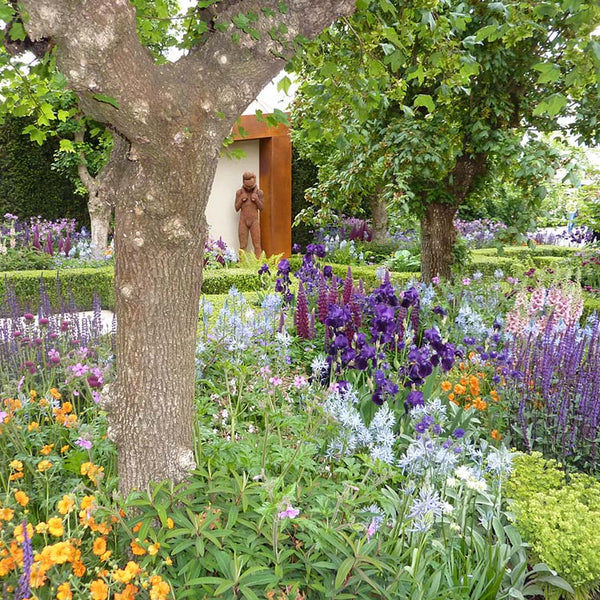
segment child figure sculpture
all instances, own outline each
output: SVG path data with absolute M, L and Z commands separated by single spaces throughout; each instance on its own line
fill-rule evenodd
M 248 241 L 249 234 L 250 234 L 256 257 L 259 257 L 262 251 L 260 235 L 259 212 L 264 206 L 264 195 L 263 191 L 259 189 L 256 183 L 256 175 L 251 172 L 243 172 L 243 186 L 236 191 L 235 206 L 236 213 L 241 211 L 238 230 L 240 249 L 245 251 Z

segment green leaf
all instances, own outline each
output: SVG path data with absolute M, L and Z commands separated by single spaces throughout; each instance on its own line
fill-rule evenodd
M 14 10 L 9 6 L 4 5 L 0 5 L 0 20 L 4 21 L 5 23 L 9 23 L 12 19 L 14 15 Z
M 18 40 L 22 41 L 26 39 L 27 36 L 22 23 L 16 21 L 11 27 L 9 34 L 9 37 L 13 40 Z
M 70 153 L 74 153 L 75 149 L 71 141 L 67 139 L 61 139 L 60 142 L 60 151 Z
M 24 134 L 29 134 L 31 140 L 37 142 L 41 146 L 44 142 L 46 138 L 46 133 L 33 125 L 28 125 L 23 131 Z
M 292 83 L 291 79 L 288 76 L 284 76 L 277 84 L 277 91 L 281 91 L 283 90 L 286 95 L 288 94 L 290 87 Z
M 119 105 L 116 99 L 112 97 L 102 94 L 94 94 L 92 97 L 96 100 L 100 102 L 109 104 L 114 107 L 114 108 L 119 109 Z
M 412 106 L 417 107 L 423 107 L 427 108 L 429 112 L 433 112 L 435 109 L 435 105 L 433 100 L 430 95 L 421 94 L 416 96 Z
M 66 121 L 69 116 L 69 111 L 66 111 L 62 109 L 59 109 L 57 113 L 57 117 L 59 121 L 64 122 Z
M 541 84 L 550 83 L 554 82 L 560 79 L 561 75 L 560 69 L 557 64 L 548 63 L 537 63 L 532 67 L 536 70 L 540 72 L 537 82 Z
M 555 116 L 567 105 L 567 100 L 565 96 L 559 93 L 555 93 L 540 102 L 533 112 L 534 115 L 539 116 L 545 114 L 551 117 Z
M 355 564 L 355 560 L 354 556 L 350 556 L 345 559 L 341 564 L 339 568 L 336 576 L 334 585 L 336 589 L 341 588 L 348 575 Z

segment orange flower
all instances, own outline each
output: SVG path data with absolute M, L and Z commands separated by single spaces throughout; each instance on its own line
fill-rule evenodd
M 92 550 L 94 555 L 100 556 L 106 552 L 107 547 L 106 543 L 106 539 L 104 537 L 100 537 L 95 540 L 93 544 L 93 548 Z
M 41 454 L 45 456 L 46 456 L 51 453 L 52 449 L 54 448 L 54 444 L 47 444 L 41 448 L 40 453 Z
M 9 477 L 9 481 L 14 481 L 20 479 L 24 477 L 24 473 L 22 472 L 14 472 L 16 473 L 12 473 Z
M 446 392 L 450 391 L 452 389 L 452 385 L 451 382 L 447 381 L 445 381 L 441 383 L 441 389 Z
M 52 462 L 46 459 L 40 461 L 37 466 L 38 471 L 43 472 L 47 471 L 49 469 L 53 466 Z
M 173 529 L 174 527 L 174 522 L 172 518 L 170 517 L 168 517 L 166 523 L 168 529 Z
M 28 424 L 27 428 L 28 432 L 30 432 L 39 429 L 39 423 L 35 421 L 34 421 L 29 424 Z
M 14 511 L 12 509 L 8 508 L 4 507 L 6 508 L 0 508 L 0 520 L 7 521 L 11 521 L 14 515 Z
M 40 522 L 36 524 L 35 529 L 37 533 L 43 534 L 47 532 L 48 528 L 48 524 L 44 522 Z
M 155 574 L 150 580 L 152 586 L 150 592 L 150 600 L 166 600 L 167 597 L 170 591 L 170 587 L 167 583 L 163 581 L 161 577 Z
M 56 388 L 51 388 L 49 391 L 53 398 L 57 399 L 61 399 L 61 395 Z
M 84 564 L 80 561 L 74 561 L 72 566 L 73 574 L 77 577 L 82 578 L 86 571 L 86 568 Z
M 73 596 L 68 582 L 64 582 L 58 586 L 56 598 L 59 600 L 72 600 Z
M 65 445 L 60 448 L 60 452 L 63 453 L 67 452 L 70 448 L 70 446 L 69 445 Z
M 66 414 L 71 413 L 73 409 L 73 407 L 72 403 L 68 402 L 64 402 L 61 408 L 62 412 Z
M 43 586 L 47 578 L 46 573 L 47 570 L 44 565 L 38 562 L 33 564 L 31 569 L 30 578 L 30 586 L 34 588 L 38 588 Z
M 73 509 L 74 505 L 74 500 L 67 495 L 64 495 L 62 499 L 57 503 L 57 509 L 59 513 L 64 515 L 68 513 Z
M 14 494 L 15 499 L 21 506 L 25 507 L 29 502 L 29 498 L 25 492 L 21 490 L 17 490 Z
M 64 532 L 64 528 L 61 518 L 55 517 L 48 520 L 47 525 L 48 523 L 48 530 L 50 534 L 56 537 L 62 536 Z
M 121 583 L 126 584 L 130 583 L 132 579 L 140 573 L 141 573 L 141 569 L 139 565 L 133 561 L 129 561 L 124 569 L 117 569 L 114 573 L 113 578 L 117 581 Z
M 10 461 L 9 466 L 12 470 L 21 471 L 23 470 L 23 463 L 20 461 L 15 459 L 15 460 Z
M 457 384 L 454 387 L 454 393 L 458 395 L 461 395 L 465 393 L 466 392 L 466 388 L 463 385 Z
M 115 600 L 134 600 L 136 595 L 139 590 L 136 586 L 130 583 L 124 589 L 121 593 L 115 593 Z
M 134 555 L 141 556 L 146 554 L 146 550 L 137 543 L 137 540 L 133 540 L 130 544 L 131 549 Z
M 21 522 L 14 528 L 13 535 L 16 541 L 20 544 L 24 543 L 23 527 Z M 32 524 L 28 523 L 26 527 L 27 529 L 27 533 L 30 540 L 33 537 L 34 531 Z M 22 554 L 22 549 L 21 552 Z
M 499 430 L 495 429 L 491 431 L 491 435 L 492 439 L 496 440 L 500 440 L 502 437 L 502 435 L 497 431 Z
M 92 600 L 106 600 L 108 596 L 108 586 L 103 580 L 97 579 L 90 583 L 90 589 Z

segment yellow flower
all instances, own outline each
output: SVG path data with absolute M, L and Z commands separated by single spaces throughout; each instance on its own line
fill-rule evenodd
M 65 515 L 73 509 L 75 503 L 73 499 L 67 495 L 64 495 L 62 499 L 57 503 L 57 509 L 59 513 Z
M 40 461 L 37 466 L 38 471 L 43 472 L 47 471 L 49 469 L 53 466 L 51 461 L 45 459 L 41 461 Z
M 30 432 L 38 429 L 39 427 L 39 423 L 34 421 L 35 422 L 31 422 L 27 427 L 28 432 Z
M 150 592 L 150 600 L 166 600 L 167 597 L 170 591 L 170 586 L 159 576 L 155 574 L 150 580 L 152 586 Z
M 55 517 L 48 520 L 47 525 L 48 523 L 48 530 L 50 534 L 56 537 L 62 536 L 64 532 L 63 524 L 61 518 Z
M 57 594 L 56 596 L 57 600 L 72 600 L 73 596 L 68 582 L 64 582 L 58 586 L 57 590 Z
M 97 579 L 90 583 L 90 589 L 92 600 L 106 600 L 108 596 L 108 586 L 103 580 Z
M 48 529 L 48 527 L 47 523 L 43 522 L 39 522 L 35 527 L 36 532 L 42 534 L 46 533 Z
M 14 494 L 15 499 L 21 506 L 25 507 L 29 502 L 29 498 L 25 492 L 21 490 L 17 490 Z
M 174 522 L 172 518 L 170 517 L 168 517 L 166 523 L 168 529 L 173 529 L 174 527 Z
M 69 445 L 65 445 L 61 447 L 60 452 L 63 453 L 67 452 L 70 448 L 70 446 Z
M 155 543 L 150 545 L 147 550 L 149 555 L 153 555 L 157 554 L 160 548 L 161 544 L 158 542 Z
M 15 460 L 10 461 L 9 466 L 12 470 L 20 471 L 23 470 L 23 463 L 20 461 L 15 459 Z
M 451 382 L 447 381 L 443 381 L 441 384 L 441 389 L 446 392 L 451 390 L 452 389 L 452 385 Z

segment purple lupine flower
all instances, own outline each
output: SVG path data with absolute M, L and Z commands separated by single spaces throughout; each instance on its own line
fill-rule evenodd
M 342 294 L 344 305 L 349 305 L 352 297 L 353 289 L 353 282 L 352 271 L 349 264 L 348 267 L 343 289 L 343 296 Z
M 296 311 L 295 315 L 296 319 L 296 327 L 298 336 L 303 339 L 310 339 L 310 329 L 309 318 L 308 303 L 302 280 L 300 280 L 296 304 Z

